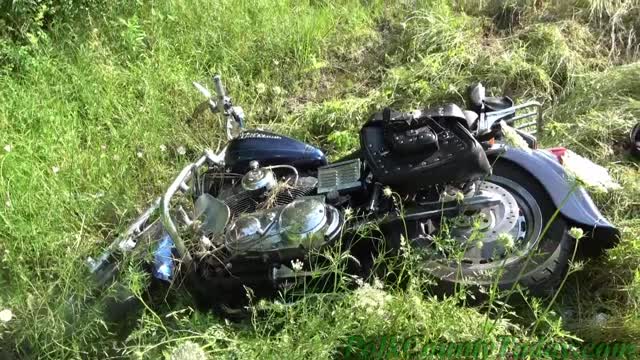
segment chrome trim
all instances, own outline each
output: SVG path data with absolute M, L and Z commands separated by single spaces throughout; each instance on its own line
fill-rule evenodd
M 355 159 L 351 160 L 347 160 L 323 166 L 318 168 L 318 186 L 317 193 L 320 194 L 347 189 L 360 187 L 362 184 L 360 180 L 361 176 L 361 163 L 360 159 Z
M 160 206 L 161 201 L 161 197 L 157 197 L 149 208 L 134 221 L 121 236 L 117 237 L 101 255 L 96 260 L 91 257 L 87 257 L 86 262 L 91 273 L 96 273 L 109 262 L 109 259 L 116 251 L 129 252 L 133 250 L 137 244 L 136 237 L 151 227 L 155 222 L 155 221 L 149 224 L 146 224 L 149 219 Z
M 214 154 L 211 150 L 207 149 L 201 157 L 196 161 L 184 167 L 168 188 L 161 200 L 161 214 L 162 224 L 174 243 L 179 256 L 188 267 L 192 261 L 192 257 L 179 233 L 176 225 L 170 213 L 172 199 L 179 190 L 185 192 L 191 188 L 186 184 L 202 166 L 208 163 L 210 164 L 223 165 L 222 161 L 224 150 L 219 154 Z
M 531 126 L 536 125 L 536 132 L 531 132 L 532 134 L 541 133 L 543 128 L 542 109 L 542 104 L 536 101 L 530 101 L 525 103 L 517 105 L 504 109 L 480 114 L 480 118 L 478 126 L 478 133 L 483 134 L 489 131 L 494 124 L 506 116 L 513 114 L 515 115 L 516 111 L 527 108 L 535 107 L 535 111 L 528 112 L 528 113 L 516 116 L 510 119 L 504 121 L 511 126 L 516 121 L 536 116 L 536 121 L 522 124 L 515 126 L 516 129 L 523 129 Z

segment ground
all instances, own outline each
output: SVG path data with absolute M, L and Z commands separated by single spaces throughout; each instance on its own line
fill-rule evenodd
M 638 162 L 626 155 L 625 136 L 640 116 L 640 84 L 638 0 L 578 0 L 336 1 L 147 1 L 39 0 L 0 4 L 0 176 L 0 310 L 11 310 L 12 319 L 0 322 L 0 356 L 38 358 L 170 357 L 178 359 L 210 357 L 237 358 L 337 358 L 355 336 L 419 337 L 425 341 L 447 342 L 482 341 L 496 344 L 505 334 L 519 341 L 552 344 L 601 341 L 639 342 L 640 330 L 640 178 Z M 218 149 L 223 138 L 222 126 L 212 117 L 191 119 L 191 112 L 202 99 L 190 82 L 199 79 L 211 87 L 210 76 L 220 72 L 235 102 L 244 106 L 249 125 L 290 135 L 320 146 L 334 159 L 357 146 L 357 131 L 370 113 L 386 105 L 405 110 L 451 100 L 463 105 L 468 84 L 481 80 L 493 95 L 507 94 L 520 101 L 536 99 L 544 103 L 546 130 L 540 141 L 546 146 L 566 146 L 607 168 L 624 189 L 593 197 L 605 215 L 623 230 L 622 242 L 602 258 L 575 265 L 556 301 L 525 297 L 525 304 L 507 308 L 497 299 L 488 306 L 465 306 L 463 296 L 439 299 L 418 283 L 402 290 L 391 286 L 309 297 L 291 306 L 261 302 L 264 314 L 246 322 L 233 323 L 190 308 L 188 299 L 167 309 L 145 309 L 126 337 L 104 324 L 100 305 L 83 308 L 70 325 L 68 304 L 94 297 L 88 290 L 84 258 L 98 253 L 165 187 L 180 168 L 206 147 Z M 127 286 L 137 290 L 136 269 L 131 269 Z

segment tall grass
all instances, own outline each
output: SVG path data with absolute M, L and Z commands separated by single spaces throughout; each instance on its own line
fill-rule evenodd
M 570 10 L 560 2 L 510 2 L 482 1 L 474 12 L 468 2 L 429 1 L 386 3 L 375 1 L 205 1 L 152 3 L 118 1 L 100 5 L 100 9 L 50 23 L 26 34 L 0 37 L 0 144 L 11 151 L 0 150 L 0 287 L 0 309 L 12 309 L 16 318 L 0 326 L 0 347 L 7 353 L 46 358 L 103 358 L 107 356 L 157 357 L 188 340 L 201 344 L 210 355 L 237 358 L 303 357 L 326 358 L 336 356 L 352 335 L 419 335 L 431 340 L 461 341 L 482 338 L 481 325 L 496 312 L 460 307 L 457 298 L 435 299 L 421 285 L 408 289 L 384 289 L 391 297 L 383 312 L 372 314 L 357 306 L 359 293 L 346 292 L 325 297 L 313 295 L 289 306 L 263 302 L 268 316 L 243 324 L 229 324 L 208 314 L 189 309 L 189 302 L 144 312 L 128 339 L 117 338 L 103 322 L 99 307 L 88 308 L 71 328 L 64 313 L 69 298 L 88 296 L 83 259 L 100 251 L 153 197 L 162 191 L 177 169 L 204 147 L 216 147 L 223 135 L 215 119 L 207 117 L 187 122 L 200 99 L 189 83 L 220 72 L 234 100 L 245 107 L 250 126 L 266 127 L 318 143 L 336 157 L 357 145 L 357 130 L 370 112 L 387 104 L 404 109 L 447 101 L 463 103 L 467 84 L 482 79 L 493 93 L 545 100 L 549 122 L 544 144 L 570 146 L 612 169 L 626 191 L 597 201 L 624 231 L 622 244 L 567 283 L 563 294 L 537 334 L 527 333 L 519 317 L 536 316 L 508 308 L 488 342 L 508 333 L 524 340 L 540 337 L 595 336 L 594 315 L 608 314 L 607 337 L 629 340 L 638 335 L 639 244 L 638 165 L 623 155 L 623 134 L 638 117 L 637 63 L 614 66 L 634 59 L 633 18 L 638 7 L 632 2 L 576 1 L 580 7 Z M 500 26 L 506 8 L 521 14 L 506 27 Z M 626 37 L 620 38 L 620 24 L 625 25 Z M 633 44 L 620 51 L 622 42 Z

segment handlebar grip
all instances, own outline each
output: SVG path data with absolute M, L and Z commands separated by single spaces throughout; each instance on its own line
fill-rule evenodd
M 213 78 L 214 86 L 216 93 L 217 94 L 219 99 L 223 99 L 226 96 L 224 88 L 221 81 L 220 75 L 216 74 Z

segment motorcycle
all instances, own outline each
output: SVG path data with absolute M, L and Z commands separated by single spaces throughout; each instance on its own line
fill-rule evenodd
M 330 164 L 321 149 L 288 137 L 266 131 L 246 129 L 244 112 L 226 93 L 219 76 L 214 76 L 215 98 L 203 85 L 193 82 L 212 112 L 224 115 L 228 142 L 221 152 L 206 151 L 194 162 L 185 166 L 164 193 L 96 259 L 88 258 L 89 268 L 99 285 L 110 285 L 119 273 L 123 257 L 152 255 L 148 265 L 154 278 L 169 283 L 180 281 L 202 302 L 214 307 L 237 308 L 249 290 L 257 296 L 272 296 L 285 288 L 317 275 L 314 266 L 322 263 L 323 251 L 336 248 L 353 258 L 350 271 L 362 277 L 372 273 L 372 258 L 380 254 L 380 247 L 399 253 L 406 244 L 431 255 L 424 258 L 424 270 L 438 280 L 438 288 L 447 291 L 461 284 L 477 288 L 496 284 L 505 290 L 519 284 L 538 296 L 552 291 L 566 274 L 576 241 L 567 234 L 570 227 L 583 228 L 587 238 L 579 242 L 579 253 L 592 257 L 615 245 L 620 232 L 603 217 L 583 188 L 574 189 L 561 163 L 563 148 L 538 149 L 535 134 L 543 129 L 541 104 L 534 101 L 516 105 L 509 97 L 487 97 L 481 83 L 471 88 L 468 111 L 453 104 L 409 112 L 397 112 L 387 108 L 373 115 L 360 129 L 360 149 Z M 505 126 L 512 126 L 529 148 L 520 149 L 504 145 Z M 360 232 L 362 225 L 378 224 L 382 237 Z M 454 246 L 454 250 L 441 246 L 443 236 Z
M 631 155 L 637 158 L 640 158 L 640 123 L 637 123 L 632 129 L 630 133 L 629 140 L 631 151 L 630 150 Z

